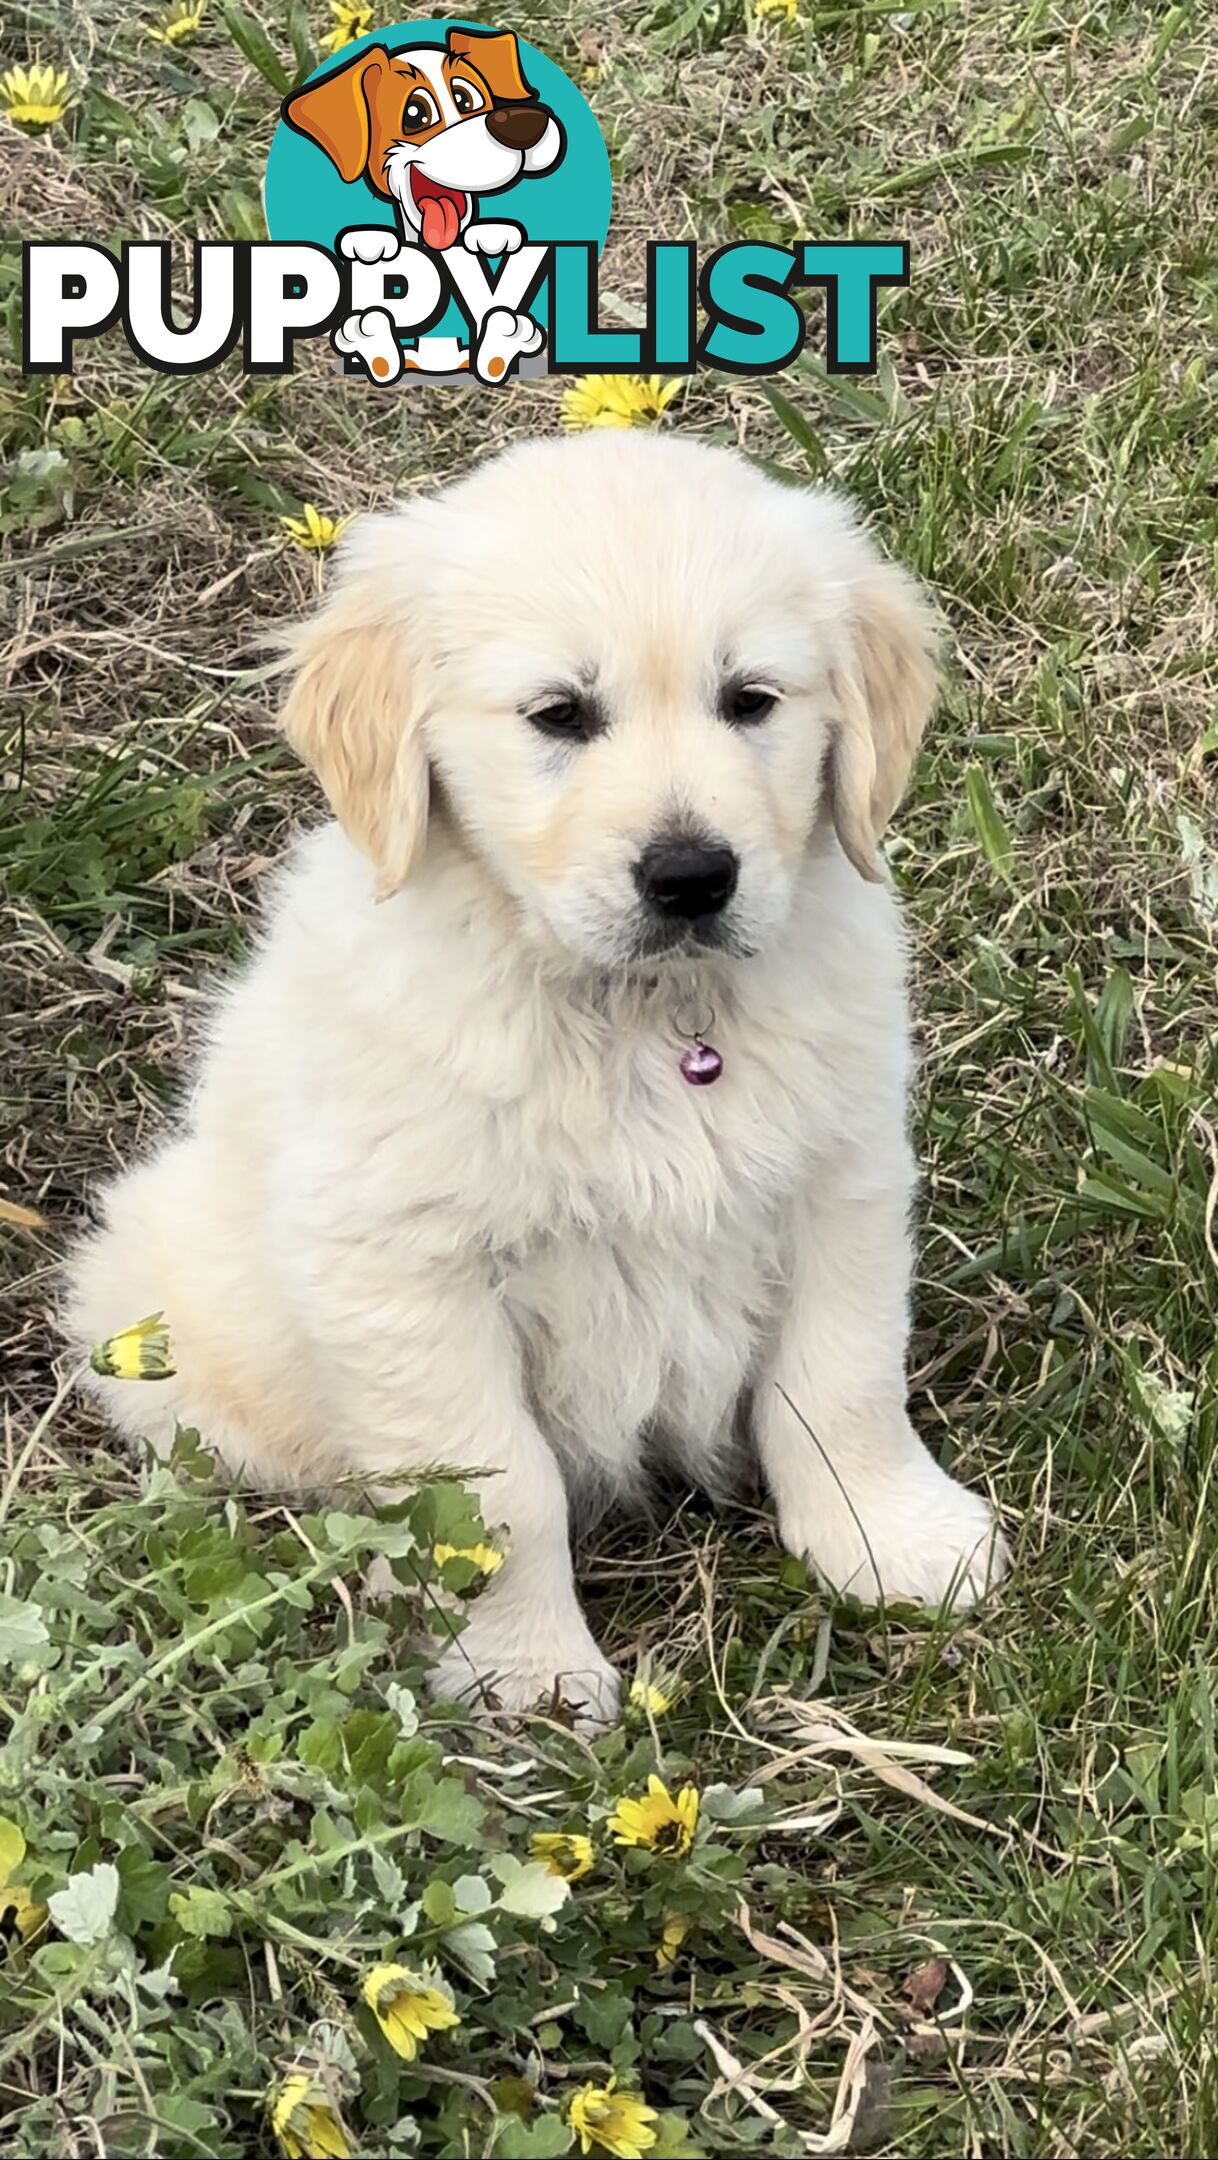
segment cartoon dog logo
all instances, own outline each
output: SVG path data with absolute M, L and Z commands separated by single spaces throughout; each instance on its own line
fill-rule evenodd
M 566 144 L 561 122 L 540 100 L 524 75 L 514 33 L 449 29 L 444 47 L 423 44 L 392 51 L 375 44 L 290 96 L 281 108 L 288 124 L 322 148 L 346 183 L 362 179 L 375 196 L 394 204 L 398 232 L 379 226 L 345 231 L 338 245 L 354 262 L 391 264 L 404 246 L 422 247 L 440 256 L 459 244 L 474 255 L 499 256 L 517 251 L 526 235 L 517 223 L 476 217 L 475 201 L 511 187 L 520 179 L 550 172 L 561 162 Z M 382 383 L 397 376 L 406 364 L 441 373 L 468 363 L 453 338 L 422 340 L 409 362 L 404 359 L 387 309 L 375 308 L 350 316 L 333 335 L 336 350 L 356 355 Z M 545 335 L 529 315 L 497 306 L 484 315 L 472 363 L 482 380 L 501 381 L 525 354 L 541 350 Z

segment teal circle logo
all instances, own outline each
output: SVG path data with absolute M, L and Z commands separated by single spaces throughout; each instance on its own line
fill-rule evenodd
M 543 370 L 547 298 L 542 252 L 555 244 L 576 242 L 600 255 L 610 223 L 612 184 L 605 142 L 585 98 L 551 59 L 517 34 L 449 18 L 409 22 L 375 30 L 346 46 L 285 99 L 269 153 L 265 185 L 266 220 L 271 241 L 323 247 L 350 266 L 351 306 L 331 336 L 349 371 L 386 383 L 409 371 L 449 380 L 471 372 L 486 383 Z

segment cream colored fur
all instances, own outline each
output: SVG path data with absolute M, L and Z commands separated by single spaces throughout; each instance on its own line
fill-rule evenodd
M 932 617 L 909 577 L 881 559 L 840 500 L 775 486 L 733 455 L 673 439 L 610 435 L 514 448 L 444 494 L 355 528 L 326 608 L 300 633 L 284 728 L 318 773 L 338 819 L 305 837 L 273 888 L 264 940 L 218 1007 L 180 1129 L 105 1194 L 105 1224 L 76 1258 L 70 1326 L 85 1343 L 163 1307 L 179 1374 L 161 1387 L 95 1383 L 118 1426 L 164 1449 L 178 1420 L 197 1426 L 235 1471 L 262 1484 L 316 1486 L 347 1469 L 377 1478 L 435 1462 L 479 1468 L 487 1521 L 505 1526 L 511 1554 L 439 1671 L 447 1689 L 490 1683 L 510 1709 L 558 1688 L 591 1715 L 611 1716 L 617 1681 L 581 1616 L 568 1549 L 568 1491 L 630 1492 L 663 1450 L 709 1481 L 745 1402 L 787 1547 L 860 1596 L 969 1601 L 1004 1564 L 988 1507 L 941 1472 L 912 1431 L 904 1408 L 912 1167 L 905 1127 L 909 1056 L 901 924 L 875 846 L 901 792 L 934 695 Z M 639 959 L 633 862 L 656 834 L 684 818 L 724 838 L 740 856 L 739 887 L 725 917 L 734 949 Z M 540 735 L 523 714 L 544 693 L 594 677 L 606 732 L 572 746 Z M 731 727 L 716 708 L 724 670 L 765 678 L 783 693 L 768 721 Z M 682 1034 L 709 1014 L 724 1077 L 700 1090 L 681 1079 Z

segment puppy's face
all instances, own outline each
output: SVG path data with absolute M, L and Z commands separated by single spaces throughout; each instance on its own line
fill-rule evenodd
M 518 43 L 513 34 L 452 29 L 443 48 L 423 45 L 390 52 L 379 44 L 366 48 L 285 100 L 284 113 L 291 126 L 320 145 L 346 182 L 363 177 L 376 194 L 396 200 L 406 229 L 435 252 L 450 248 L 473 214 L 475 196 L 503 191 L 523 176 L 550 171 L 562 158 L 565 137 L 555 116 L 539 102 L 523 74 Z
M 625 967 L 713 951 L 743 959 L 768 945 L 784 926 L 812 836 L 831 807 L 843 845 L 865 875 L 874 875 L 874 841 L 900 790 L 934 691 L 926 614 L 909 580 L 874 554 L 842 504 L 773 485 L 736 457 L 678 440 L 612 435 L 528 445 L 492 461 L 437 501 L 359 528 L 331 620 L 306 634 L 305 665 L 286 717 L 288 731 L 318 767 L 340 814 L 379 866 L 386 889 L 401 882 L 421 844 L 426 797 L 434 787 L 455 830 L 514 898 L 532 934 L 600 966 Z M 334 645 L 346 636 L 353 677 L 336 688 Z M 364 718 L 343 720 L 345 698 L 363 701 Z M 316 711 L 331 647 L 325 718 Z M 393 658 L 369 678 L 372 649 Z

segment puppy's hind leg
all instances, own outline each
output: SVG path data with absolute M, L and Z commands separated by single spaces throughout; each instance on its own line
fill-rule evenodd
M 474 357 L 474 370 L 480 380 L 492 385 L 507 378 L 522 358 L 540 351 L 545 343 L 544 333 L 529 315 L 495 307 L 488 314 L 481 328 Z
M 404 362 L 391 317 L 384 307 L 374 307 L 349 316 L 333 331 L 331 343 L 342 357 L 356 359 L 372 379 L 385 387 L 395 382 L 404 371 Z

